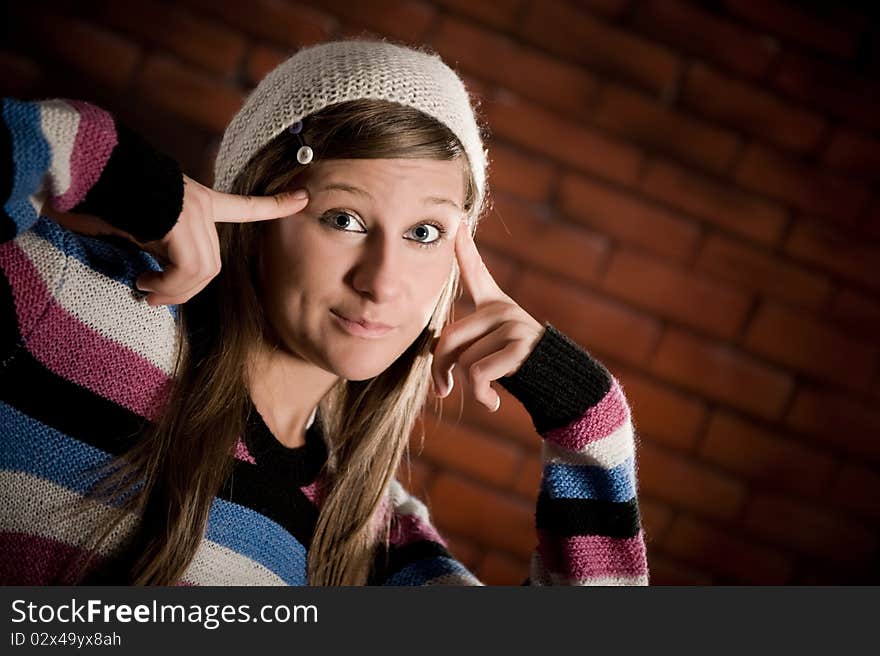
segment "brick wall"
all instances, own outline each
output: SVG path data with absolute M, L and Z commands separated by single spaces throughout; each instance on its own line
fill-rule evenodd
M 632 405 L 639 441 L 639 483 L 653 584 L 811 584 L 880 582 L 880 347 L 880 199 L 874 189 L 880 177 L 880 50 L 876 20 L 832 2 L 787 3 L 780 0 L 497 0 L 493 2 L 392 0 L 370 2 L 253 0 L 89 2 L 30 0 L 11 9 L 0 59 L 3 93 L 24 98 L 67 95 L 101 103 L 181 162 L 188 173 L 209 184 L 218 137 L 250 88 L 288 53 L 306 44 L 345 35 L 376 34 L 437 49 L 479 95 L 489 128 L 494 211 L 484 220 L 477 240 L 488 266 L 504 289 L 538 319 L 549 320 L 599 357 L 619 379 Z M 456 554 L 490 584 L 519 583 L 534 545 L 533 512 L 540 476 L 539 439 L 522 407 L 506 393 L 495 415 L 464 396 L 460 379 L 440 416 L 427 417 L 424 444 L 414 435 L 410 486 L 426 501 Z

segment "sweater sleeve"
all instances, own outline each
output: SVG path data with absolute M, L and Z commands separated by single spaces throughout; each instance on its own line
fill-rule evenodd
M 3 163 L 0 190 L 3 206 L 0 216 L 0 242 L 10 241 L 29 229 L 38 221 L 43 204 L 48 201 L 57 211 L 92 214 L 143 242 L 159 239 L 169 232 L 176 222 L 183 206 L 183 178 L 179 167 L 174 160 L 152 149 L 147 142 L 121 124 L 108 112 L 87 102 L 56 99 L 37 101 L 21 101 L 4 97 L 0 125 L 0 158 Z
M 635 436 L 630 409 L 619 382 L 600 362 L 548 322 L 542 337 L 518 371 L 497 381 L 523 403 L 542 439 L 543 474 L 536 509 L 536 545 L 524 585 L 607 586 L 649 585 L 644 532 L 641 523 L 637 495 Z M 480 581 L 448 552 L 447 545 L 432 526 L 423 503 L 403 491 L 395 497 L 395 525 L 399 533 L 383 584 L 389 585 L 483 585 Z

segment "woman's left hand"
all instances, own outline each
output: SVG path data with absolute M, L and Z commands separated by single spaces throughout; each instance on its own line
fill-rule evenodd
M 475 312 L 444 327 L 434 345 L 433 352 L 432 375 L 435 389 L 442 398 L 448 396 L 453 386 L 452 370 L 458 364 L 477 400 L 494 413 L 500 406 L 500 397 L 493 381 L 516 372 L 531 353 L 544 331 L 544 326 L 524 310 L 499 287 L 482 260 L 466 223 L 462 222 L 457 231 L 455 242 L 455 253 L 464 285 L 474 301 Z

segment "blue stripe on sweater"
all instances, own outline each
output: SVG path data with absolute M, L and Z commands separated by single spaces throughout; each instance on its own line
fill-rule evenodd
M 633 467 L 634 462 L 632 456 L 611 469 L 598 466 L 574 465 L 559 463 L 550 463 L 545 466 L 541 488 L 552 498 L 594 499 L 621 502 L 630 501 L 635 495 L 635 477 Z
M 39 190 L 44 176 L 51 164 L 51 153 L 49 145 L 42 132 L 39 107 L 36 103 L 24 102 L 6 98 L 2 102 L 2 118 L 9 128 L 13 161 L 13 182 L 9 199 L 4 199 L 4 210 L 14 220 L 16 227 L 16 234 L 20 234 L 31 227 L 37 221 L 38 215 L 27 198 Z
M 85 469 L 106 462 L 111 456 L 105 452 L 75 439 L 32 418 L 0 400 L 0 469 L 23 472 L 47 480 L 82 495 L 96 479 L 95 474 Z M 215 498 L 210 513 L 206 534 L 208 538 L 259 563 L 274 572 L 291 585 L 305 585 L 305 547 L 277 523 L 250 509 L 223 499 Z
M 77 260 L 86 266 L 129 288 L 135 293 L 137 278 L 146 271 L 162 271 L 161 265 L 151 254 L 134 247 L 129 251 L 124 252 L 115 245 L 99 238 L 75 233 L 46 217 L 41 217 L 33 227 L 33 233 L 50 244 L 56 249 Z M 178 317 L 178 305 L 165 306 L 176 321 Z
M 458 561 L 445 557 L 440 556 L 426 559 L 415 562 L 398 571 L 381 584 L 385 586 L 421 586 L 435 578 L 452 573 L 474 575 Z
M 96 480 L 96 475 L 86 469 L 106 463 L 110 456 L 106 452 L 74 439 L 30 417 L 0 400 L 0 424 L 3 428 L 0 438 L 0 469 L 24 472 L 50 481 L 83 495 Z
M 207 538 L 239 553 L 246 555 L 275 573 L 291 586 L 306 586 L 306 561 L 307 553 L 305 547 L 289 533 L 274 522 L 248 508 L 224 499 L 215 498 L 210 511 L 206 534 Z

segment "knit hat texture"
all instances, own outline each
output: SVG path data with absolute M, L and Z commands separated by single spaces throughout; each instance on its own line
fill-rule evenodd
M 322 43 L 301 49 L 268 73 L 248 97 L 225 131 L 215 162 L 215 190 L 229 192 L 237 175 L 261 148 L 294 123 L 332 104 L 363 98 L 387 100 L 415 108 L 435 118 L 448 127 L 462 144 L 472 170 L 477 189 L 476 207 L 481 209 L 485 193 L 487 156 L 469 94 L 459 76 L 436 54 L 380 40 L 355 39 Z

